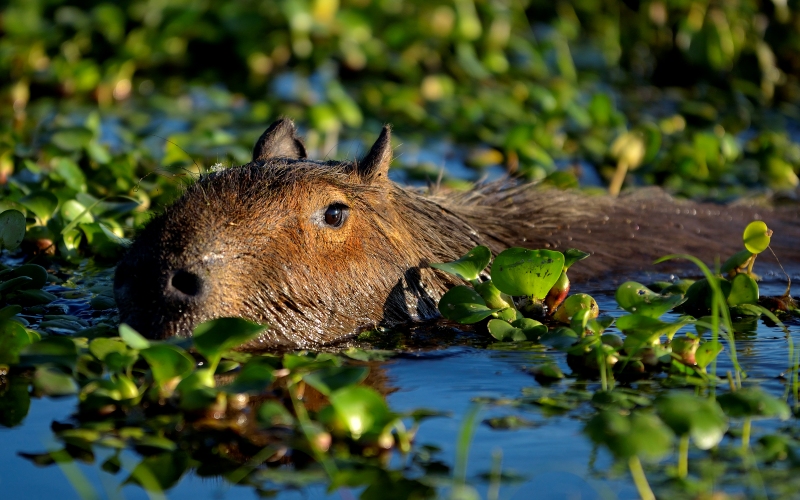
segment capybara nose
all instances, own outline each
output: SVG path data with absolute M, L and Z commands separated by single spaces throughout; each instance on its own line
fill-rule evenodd
M 167 297 L 186 302 L 194 302 L 201 298 L 206 294 L 207 286 L 202 278 L 195 273 L 184 269 L 180 269 L 173 272 L 169 277 L 166 284 L 164 292 Z

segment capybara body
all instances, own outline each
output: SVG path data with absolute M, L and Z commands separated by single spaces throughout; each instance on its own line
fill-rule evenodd
M 618 198 L 592 197 L 569 191 L 547 190 L 510 180 L 480 185 L 465 193 L 423 192 L 398 186 L 386 177 L 392 156 L 389 128 L 385 128 L 367 156 L 355 162 L 322 162 L 309 160 L 290 120 L 282 120 L 272 125 L 258 141 L 251 163 L 204 176 L 177 201 L 143 230 L 117 268 L 114 288 L 122 320 L 149 337 L 189 336 L 200 321 L 234 315 L 270 325 L 270 329 L 248 348 L 257 349 L 279 346 L 306 347 L 343 340 L 364 328 L 436 317 L 438 298 L 458 280 L 429 267 L 428 263 L 454 260 L 477 244 L 487 245 L 495 255 L 510 246 L 564 249 L 574 247 L 594 254 L 569 272 L 573 280 L 610 271 L 636 271 L 651 266 L 653 260 L 668 253 L 689 253 L 707 260 L 741 250 L 741 231 L 749 220 L 763 219 L 776 230 L 775 244 L 781 257 L 791 260 L 800 240 L 796 211 L 679 203 L 655 188 Z

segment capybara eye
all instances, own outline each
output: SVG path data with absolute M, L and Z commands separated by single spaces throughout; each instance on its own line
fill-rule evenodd
M 327 208 L 324 214 L 324 220 L 327 225 L 334 228 L 338 228 L 342 226 L 348 215 L 349 210 L 348 207 L 340 203 L 334 203 Z

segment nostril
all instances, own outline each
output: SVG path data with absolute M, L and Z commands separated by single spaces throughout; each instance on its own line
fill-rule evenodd
M 195 297 L 201 294 L 202 290 L 202 282 L 199 276 L 193 273 L 183 270 L 179 270 L 174 273 L 171 278 L 168 287 L 173 289 L 188 297 Z

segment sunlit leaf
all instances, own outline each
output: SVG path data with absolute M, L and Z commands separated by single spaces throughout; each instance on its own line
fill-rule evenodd
M 489 263 L 491 259 L 491 252 L 486 246 L 477 246 L 456 261 L 445 263 L 431 263 L 430 266 L 455 275 L 462 279 L 469 281 L 476 280 Z

